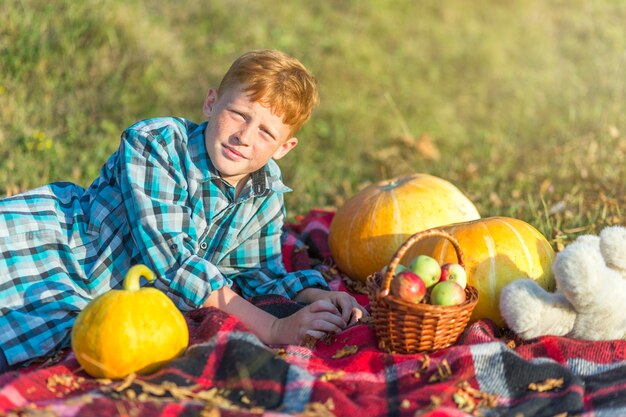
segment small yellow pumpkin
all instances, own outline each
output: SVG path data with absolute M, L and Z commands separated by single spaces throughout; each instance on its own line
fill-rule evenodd
M 154 281 L 155 275 L 146 265 L 135 265 L 128 271 L 123 283 L 123 289 L 108 291 L 90 302 L 84 310 L 80 312 L 72 328 L 71 343 L 78 361 L 85 371 L 93 377 L 122 378 L 134 372 L 147 373 L 155 371 L 166 362 L 182 354 L 188 345 L 189 337 L 187 324 L 182 314 L 171 300 L 162 292 L 154 288 L 140 288 L 139 282 L 141 275 L 149 281 Z
M 511 281 L 521 278 L 529 278 L 535 280 L 540 286 L 549 291 L 554 291 L 555 283 L 551 268 L 555 255 L 554 250 L 544 236 L 530 224 L 518 219 L 506 217 L 491 217 L 440 227 L 456 238 L 462 249 L 469 284 L 478 289 L 479 299 L 470 320 L 474 321 L 484 318 L 492 319 L 499 326 L 505 325 L 499 310 L 499 300 L 501 289 Z M 447 240 L 434 237 L 418 241 L 409 249 L 401 261 L 405 262 L 418 254 L 424 254 L 432 256 L 442 264 L 456 261 L 456 254 L 452 245 Z
M 461 191 L 448 181 L 426 174 L 416 173 L 376 183 L 362 190 L 350 198 L 336 212 L 329 230 L 329 245 L 331 253 L 340 270 L 353 279 L 364 281 L 371 274 L 378 271 L 389 262 L 396 251 L 410 236 L 420 231 L 439 226 L 481 218 L 475 206 Z

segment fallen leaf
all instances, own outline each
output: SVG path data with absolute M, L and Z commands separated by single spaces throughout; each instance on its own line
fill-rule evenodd
M 58 374 L 50 377 L 46 380 L 46 386 L 48 390 L 54 393 L 67 393 L 75 390 L 79 388 L 84 381 L 84 378 L 80 377 L 75 377 L 71 374 Z
M 317 402 L 312 402 L 307 404 L 304 411 L 301 415 L 308 417 L 336 417 L 333 412 L 335 407 L 332 398 L 329 398 L 325 403 Z
M 333 359 L 337 359 L 352 355 L 358 352 L 358 346 L 354 345 L 347 345 L 338 350 L 332 357 Z
M 308 334 L 304 336 L 303 346 L 304 346 L 310 349 L 312 349 L 315 345 L 317 343 L 317 339 L 314 337 Z
M 424 133 L 420 137 L 416 143 L 415 142 L 415 147 L 419 154 L 425 159 L 431 160 L 435 160 L 435 161 L 440 159 L 440 152 L 432 139 L 429 135 Z
M 530 383 L 528 387 L 531 391 L 543 392 L 552 390 L 557 389 L 563 386 L 564 382 L 563 378 L 549 378 L 543 381 L 535 383 Z
M 428 382 L 441 382 L 446 380 L 450 378 L 452 374 L 452 372 L 447 359 L 443 359 L 441 363 L 437 368 L 437 372 L 430 377 Z
M 328 371 L 321 375 L 320 380 L 324 382 L 341 379 L 345 376 L 345 371 L 339 370 L 337 371 Z

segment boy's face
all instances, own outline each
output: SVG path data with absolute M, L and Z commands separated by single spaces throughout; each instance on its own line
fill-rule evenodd
M 251 101 L 247 93 L 242 90 L 242 86 L 233 86 L 225 91 L 219 98 L 215 89 L 209 89 L 203 108 L 204 113 L 208 118 L 208 125 L 205 132 L 205 141 L 210 159 L 225 180 L 236 187 L 245 183 L 248 175 L 264 166 L 271 158 L 280 159 L 296 146 L 298 141 L 295 137 L 290 137 L 290 127 L 282 122 L 282 118 L 260 103 Z

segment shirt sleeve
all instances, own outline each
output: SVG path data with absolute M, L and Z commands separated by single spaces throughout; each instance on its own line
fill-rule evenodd
M 236 283 L 244 297 L 251 297 L 256 295 L 277 294 L 293 299 L 299 292 L 306 288 L 313 287 L 328 289 L 328 285 L 322 275 L 317 270 L 303 270 L 287 273 L 282 261 L 281 242 L 282 227 L 284 222 L 285 212 L 281 193 L 272 193 L 265 201 L 254 217 L 255 225 L 251 228 L 256 231 L 249 236 L 234 250 L 229 255 L 231 269 L 221 268 Z
M 197 255 L 199 237 L 191 215 L 193 210 L 188 193 L 188 183 L 183 168 L 185 152 L 181 152 L 182 140 L 176 140 L 177 132 L 176 127 L 161 127 L 155 130 L 130 128 L 123 133 L 120 151 L 120 185 L 129 219 L 132 236 L 143 260 L 148 263 L 157 275 L 155 286 L 166 293 L 182 311 L 190 310 L 201 306 L 213 290 L 232 285 L 232 281 L 223 275 L 215 265 Z

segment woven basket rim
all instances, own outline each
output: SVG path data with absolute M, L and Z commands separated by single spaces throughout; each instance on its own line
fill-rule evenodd
M 406 240 L 397 250 L 391 259 L 383 276 L 378 296 L 385 297 L 389 295 L 389 288 L 397 267 L 399 264 L 402 258 L 410 248 L 413 245 L 420 240 L 433 236 L 446 238 L 451 243 L 456 253 L 459 264 L 465 269 L 464 255 L 460 245 L 456 238 L 446 231 L 438 228 L 434 228 L 415 233 Z

